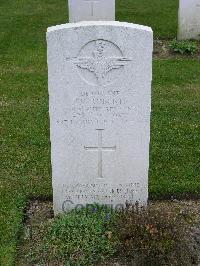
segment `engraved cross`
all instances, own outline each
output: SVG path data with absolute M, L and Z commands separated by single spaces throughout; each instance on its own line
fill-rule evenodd
M 98 0 L 84 0 L 84 2 L 87 2 L 91 4 L 91 15 L 93 18 L 94 12 L 94 4 L 100 1 Z
M 102 134 L 104 129 L 97 129 L 98 135 L 98 145 L 97 147 L 95 146 L 92 147 L 84 146 L 84 149 L 88 151 L 93 151 L 98 152 L 98 178 L 103 178 L 103 152 L 110 151 L 110 152 L 115 151 L 116 151 L 116 146 L 108 147 L 103 147 L 103 139 Z

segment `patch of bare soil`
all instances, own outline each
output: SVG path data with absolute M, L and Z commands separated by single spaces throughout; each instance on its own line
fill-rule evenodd
M 21 237 L 20 238 L 21 245 L 18 249 L 18 254 L 16 262 L 17 266 L 34 265 L 36 264 L 32 263 L 33 259 L 35 259 L 35 251 L 37 248 L 37 246 L 40 246 L 43 239 L 43 227 L 48 220 L 53 218 L 53 203 L 50 201 L 42 201 L 36 200 L 29 202 L 29 203 L 26 209 L 24 229 Z
M 25 216 L 26 217 L 23 232 L 20 239 L 21 244 L 18 249 L 18 254 L 16 262 L 16 266 L 31 265 L 40 265 L 40 264 L 34 264 L 36 253 L 38 256 L 38 252 L 34 252 L 37 250 L 37 246 L 41 246 L 42 241 L 44 236 L 45 229 L 45 225 L 47 221 L 53 218 L 53 213 L 52 202 L 48 201 L 40 201 L 37 200 L 30 202 L 27 208 Z M 192 265 L 200 266 L 200 200 L 192 201 L 194 200 L 184 201 L 173 200 L 169 201 L 152 201 L 148 203 L 155 209 L 160 209 L 167 212 L 172 212 L 181 214 L 183 218 L 184 218 L 188 225 L 188 230 L 187 234 L 188 238 L 191 248 L 195 253 L 196 255 L 191 264 Z M 119 260 L 98 265 L 105 266 L 122 266 L 135 265 L 134 262 L 119 262 Z M 56 262 L 58 263 L 51 263 L 45 265 L 51 266 L 56 265 L 61 266 L 64 264 Z
M 174 59 L 179 59 L 183 58 L 188 59 L 200 59 L 200 40 L 198 43 L 198 48 L 199 48 L 197 53 L 193 55 L 187 54 L 182 55 L 182 54 L 174 52 L 173 51 L 170 47 L 171 41 L 172 40 L 154 40 L 154 49 L 153 54 L 154 58 L 165 59 L 171 58 Z

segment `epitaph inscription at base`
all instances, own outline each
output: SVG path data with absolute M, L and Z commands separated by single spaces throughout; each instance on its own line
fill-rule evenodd
M 110 204 L 114 207 L 119 204 L 134 203 L 138 201 L 142 204 L 146 204 L 148 196 L 148 177 L 149 155 L 150 127 L 151 94 L 152 58 L 152 45 L 153 41 L 152 32 L 150 28 L 132 24 L 115 22 L 83 22 L 85 23 L 69 24 L 49 28 L 47 34 L 48 54 L 49 90 L 50 108 L 52 171 L 53 180 L 54 206 L 55 214 L 62 212 L 64 208 L 74 208 L 79 204 L 85 205 L 93 203 Z

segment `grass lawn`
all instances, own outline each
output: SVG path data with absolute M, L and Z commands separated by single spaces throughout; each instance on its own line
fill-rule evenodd
M 13 265 L 18 237 L 23 219 L 23 211 L 27 201 L 30 196 L 52 197 L 51 184 L 50 155 L 48 109 L 46 50 L 45 33 L 48 26 L 67 22 L 67 14 L 66 1 L 45 0 L 41 1 L 37 0 L 1 0 L 1 22 L 2 28 L 0 33 L 1 59 L 0 73 L 1 93 L 2 140 L 1 157 L 2 167 L 0 183 L 0 265 Z M 200 78 L 200 65 L 198 60 L 181 59 L 177 60 L 154 60 L 152 132 L 150 176 L 150 197 L 159 198 L 171 195 L 177 196 L 190 195 L 198 195 L 200 191 L 199 177 L 197 172 L 199 153 L 198 146 L 199 142 L 198 135 L 198 122 Z M 163 38 L 175 37 L 176 33 L 177 11 L 177 1 L 146 0 L 118 0 L 117 5 L 117 18 L 121 21 L 125 20 L 152 26 L 155 31 L 155 36 Z
M 175 38 L 177 34 L 178 16 L 178 6 L 179 0 L 169 0 L 165 1 L 161 0 L 116 0 L 117 6 L 116 11 L 116 20 L 130 22 L 149 26 L 153 28 L 154 34 L 154 38 L 166 39 L 169 38 Z

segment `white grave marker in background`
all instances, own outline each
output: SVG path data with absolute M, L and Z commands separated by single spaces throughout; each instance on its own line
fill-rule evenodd
M 85 205 L 94 203 L 114 205 L 139 202 L 146 205 L 148 196 L 148 180 L 151 100 L 152 58 L 153 41 L 152 30 L 148 27 L 126 23 L 114 22 L 83 22 L 74 24 L 67 24 L 49 28 L 47 33 L 50 110 L 51 138 L 54 203 L 55 215 L 61 212 L 66 208 L 74 208 L 79 204 Z
M 200 41 L 200 0 L 179 0 L 179 21 L 178 38 L 179 40 L 190 39 L 199 39 Z
M 115 19 L 115 0 L 68 0 L 69 10 L 69 22 L 90 21 L 114 21 Z

